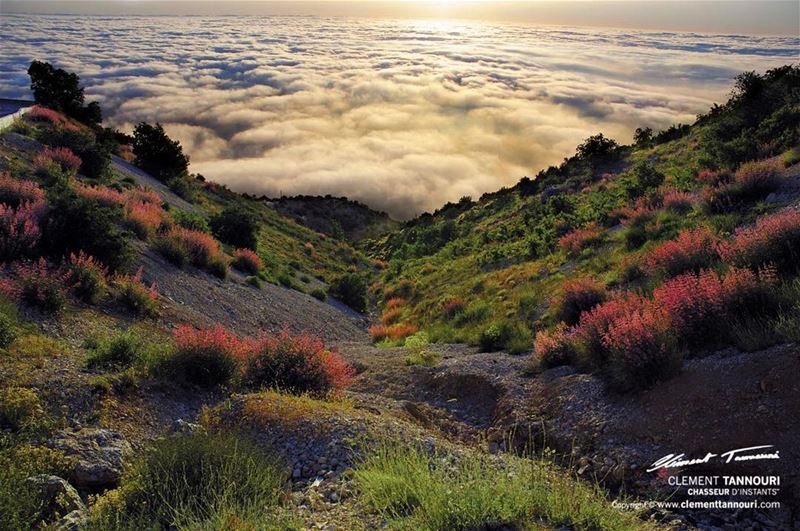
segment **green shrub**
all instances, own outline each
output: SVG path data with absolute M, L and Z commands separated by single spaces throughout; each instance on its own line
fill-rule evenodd
M 329 288 L 329 294 L 356 311 L 364 313 L 367 307 L 367 284 L 363 276 L 356 273 L 349 273 L 335 279 L 331 284 Z
M 404 358 L 405 364 L 418 366 L 431 367 L 437 365 L 441 357 L 439 353 L 426 348 L 429 344 L 429 338 L 427 332 L 421 331 L 405 338 L 404 347 L 411 352 Z
M 207 233 L 211 232 L 208 222 L 205 218 L 195 213 L 178 209 L 173 209 L 171 214 L 175 222 L 180 226 L 187 229 L 199 231 Z
M 268 524 L 274 517 L 287 475 L 284 465 L 271 454 L 245 439 L 230 434 L 194 434 L 186 436 L 165 438 L 159 441 L 136 461 L 123 477 L 120 488 L 100 498 L 91 511 L 88 528 L 100 530 L 167 529 L 226 529 L 222 521 L 229 519 L 228 525 L 238 529 L 255 529 L 254 522 L 260 522 L 258 528 L 273 528 Z
M 209 225 L 215 237 L 224 242 L 235 247 L 247 248 L 255 250 L 257 243 L 257 235 L 259 228 L 258 220 L 251 214 L 238 207 L 232 206 L 227 208 L 210 218 Z
M 50 199 L 51 210 L 44 227 L 42 240 L 49 255 L 58 260 L 73 253 L 84 252 L 107 266 L 113 271 L 120 269 L 132 261 L 133 251 L 123 232 L 116 227 L 120 215 L 112 210 L 100 206 L 94 201 L 80 197 L 71 189 L 63 189 L 52 192 Z
M 132 328 L 111 337 L 103 338 L 91 350 L 87 357 L 86 364 L 90 369 L 119 370 L 130 367 L 137 362 L 145 361 L 148 347 L 141 333 Z
M 25 428 L 31 427 L 44 416 L 44 411 L 38 397 L 37 393 L 32 389 L 17 387 L 0 388 L 0 427 L 18 431 Z
M 519 323 L 503 320 L 491 324 L 481 332 L 478 340 L 481 351 L 486 352 L 492 352 L 502 350 L 508 350 L 510 354 L 518 354 L 527 351 L 531 349 L 532 339 L 529 331 Z
M 252 286 L 260 289 L 263 285 L 263 284 L 262 280 L 257 276 L 251 275 L 247 277 L 246 277 L 245 281 Z
M 18 336 L 18 332 L 15 321 L 4 313 L 0 311 L 0 349 L 3 349 L 9 346 Z
M 324 301 L 327 299 L 327 294 L 323 289 L 319 288 L 315 288 L 310 292 L 311 296 L 317 299 L 317 300 Z
M 228 275 L 228 263 L 223 255 L 218 255 L 211 257 L 206 265 L 206 268 L 211 274 L 220 279 L 226 279 Z
M 657 170 L 649 163 L 643 162 L 633 168 L 630 174 L 621 179 L 624 190 L 629 198 L 637 198 L 643 195 L 650 190 L 656 188 L 662 184 L 664 180 L 664 175 Z
M 171 263 L 179 268 L 183 268 L 188 264 L 189 260 L 188 252 L 182 241 L 177 238 L 173 237 L 169 234 L 165 234 L 156 239 L 153 246 L 155 250 Z
M 457 314 L 453 322 L 456 327 L 463 327 L 467 325 L 481 323 L 491 314 L 491 308 L 487 302 L 477 302 L 470 305 L 461 313 Z

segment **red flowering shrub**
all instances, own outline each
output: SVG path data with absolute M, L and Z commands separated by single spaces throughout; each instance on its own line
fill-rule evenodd
M 321 339 L 305 334 L 294 336 L 284 329 L 281 333 L 274 335 L 264 335 L 255 340 L 251 353 L 246 357 L 245 368 L 245 380 L 249 385 L 260 388 L 277 388 L 297 393 L 308 392 L 317 396 L 323 396 L 333 392 L 339 392 L 349 385 L 355 372 L 340 355 L 325 348 Z
M 185 382 L 203 386 L 210 387 L 229 382 L 239 372 L 239 365 L 252 349 L 252 341 L 246 338 L 242 339 L 220 325 L 212 328 L 199 330 L 185 324 L 174 331 L 175 351 L 167 362 L 167 370 L 174 377 Z
M 564 323 L 560 323 L 554 330 L 550 331 L 543 330 L 537 333 L 533 345 L 534 350 L 533 359 L 534 366 L 542 368 L 549 368 L 568 364 L 572 362 L 574 358 L 574 343 L 567 327 Z
M 693 194 L 673 189 L 664 190 L 662 197 L 662 205 L 664 209 L 677 213 L 686 213 L 691 211 L 695 202 L 695 198 Z
M 207 267 L 213 260 L 219 256 L 220 250 L 218 242 L 209 234 L 199 231 L 187 229 L 180 227 L 174 227 L 164 238 L 173 240 L 185 253 L 190 263 L 198 267 Z
M 122 205 L 125 201 L 124 193 L 105 186 L 88 186 L 81 183 L 76 183 L 75 186 L 76 191 L 80 196 L 98 203 L 104 206 L 109 207 L 117 205 Z
M 81 251 L 77 254 L 71 252 L 66 267 L 70 274 L 69 282 L 72 286 L 72 290 L 75 296 L 86 303 L 93 304 L 97 302 L 107 290 L 107 283 L 106 279 L 108 274 L 108 269 L 91 256 Z
M 683 230 L 675 239 L 664 242 L 652 249 L 643 259 L 645 270 L 650 274 L 659 274 L 671 277 L 689 270 L 696 271 L 709 266 L 718 258 L 716 248 L 718 241 L 716 234 L 706 227 Z
M 126 275 L 118 274 L 113 277 L 112 283 L 117 292 L 116 299 L 132 312 L 138 315 L 154 315 L 157 311 L 158 292 L 154 282 L 148 288 L 142 281 L 143 268 L 140 268 L 135 275 Z
M 34 160 L 34 164 L 38 166 L 47 164 L 50 161 L 58 165 L 61 171 L 67 175 L 71 176 L 75 176 L 80 168 L 82 163 L 81 158 L 76 155 L 68 147 L 56 147 L 58 148 L 45 147 L 42 152 L 37 155 Z
M 384 299 L 387 300 L 396 298 L 404 300 L 408 300 L 411 299 L 416 289 L 415 283 L 408 279 L 401 279 L 398 283 L 392 286 L 387 286 L 384 290 Z
M 758 218 L 754 226 L 739 229 L 730 241 L 721 242 L 718 246 L 718 252 L 724 262 L 740 267 L 756 268 L 768 263 L 774 263 L 780 272 L 786 272 L 797 271 L 800 267 L 800 210 L 787 210 Z
M 43 191 L 38 184 L 32 181 L 15 179 L 7 173 L 2 173 L 0 176 L 0 203 L 16 208 L 22 203 L 37 203 L 44 200 L 45 196 Z
M 686 346 L 703 346 L 720 339 L 738 319 L 764 315 L 773 312 L 777 305 L 774 290 L 775 278 L 774 269 L 765 269 L 757 274 L 750 270 L 733 268 L 723 275 L 707 270 L 681 275 L 666 282 L 654 290 L 653 297 L 654 305 L 664 310 L 670 318 L 675 336 Z
M 761 198 L 776 190 L 780 184 L 783 174 L 783 164 L 779 159 L 774 160 L 754 161 L 742 164 L 737 170 L 734 175 L 734 183 L 737 185 L 739 193 L 747 200 L 753 200 Z
M 159 206 L 163 206 L 163 202 L 158 193 L 152 190 L 139 187 L 127 190 L 124 195 L 126 201 L 141 202 Z
M 562 286 L 561 293 L 551 300 L 552 313 L 556 319 L 564 322 L 568 325 L 573 325 L 578 322 L 582 313 L 591 309 L 606 300 L 607 294 L 604 286 L 591 278 L 577 278 L 566 281 Z
M 39 122 L 48 122 L 54 125 L 64 125 L 67 121 L 65 117 L 61 113 L 39 105 L 34 105 L 25 115 L 28 119 Z
M 14 298 L 48 313 L 59 313 L 64 307 L 67 300 L 67 294 L 71 286 L 69 282 L 69 272 L 48 263 L 43 257 L 37 261 L 31 262 L 21 262 L 14 265 L 11 272 L 11 278 L 4 283 L 3 290 L 7 296 Z
M 381 325 L 376 325 L 369 328 L 369 333 L 373 342 L 378 343 L 388 338 L 386 327 Z
M 130 201 L 124 205 L 124 217 L 126 225 L 142 240 L 146 240 L 154 234 L 165 220 L 165 213 L 159 205 L 138 201 Z
M 0 203 L 0 260 L 14 260 L 29 253 L 38 243 L 41 237 L 40 221 L 43 217 L 46 207 L 44 201 L 39 201 L 22 203 L 15 208 L 5 204 Z
M 761 199 L 778 188 L 783 176 L 783 166 L 779 160 L 768 160 L 764 161 L 755 161 L 743 164 L 736 172 L 732 181 L 715 184 L 704 190 L 703 197 L 704 208 L 711 213 L 720 213 L 739 208 L 741 205 Z
M 386 301 L 384 307 L 387 309 L 393 309 L 400 308 L 404 306 L 406 302 L 404 299 L 397 297 L 391 298 Z
M 466 303 L 463 299 L 459 298 L 451 298 L 444 302 L 443 307 L 443 312 L 445 319 L 449 320 L 454 318 L 458 315 L 464 312 L 466 308 Z
M 603 373 L 611 387 L 620 391 L 626 391 L 650 387 L 657 382 L 668 378 L 679 372 L 683 358 L 673 342 L 670 332 L 670 321 L 666 312 L 651 305 L 627 312 L 624 316 L 613 321 L 602 339 L 603 346 L 607 349 L 607 362 L 603 369 Z
M 559 247 L 563 250 L 570 256 L 574 256 L 578 254 L 584 249 L 598 244 L 602 239 L 602 230 L 595 225 L 591 224 L 585 227 L 576 229 L 566 234 L 559 239 Z
M 418 329 L 416 325 L 405 323 L 400 323 L 387 327 L 386 332 L 387 338 L 392 341 L 398 341 L 416 333 Z
M 614 211 L 617 216 L 619 216 L 621 223 L 626 226 L 642 226 L 651 220 L 655 215 L 657 211 L 654 207 L 645 204 L 641 201 L 638 201 L 635 207 L 623 207 Z
M 613 322 L 624 317 L 630 313 L 642 309 L 648 301 L 639 295 L 627 293 L 615 297 L 581 314 L 578 324 L 574 328 L 573 332 L 576 340 L 580 345 L 578 361 L 586 369 L 598 369 L 604 366 L 607 358 L 607 353 L 603 342 L 603 338 Z
M 729 183 L 732 179 L 730 172 L 724 169 L 719 170 L 705 169 L 698 173 L 697 177 L 697 181 L 701 183 L 712 187 L 716 187 L 720 185 Z
M 393 309 L 388 309 L 384 311 L 381 317 L 381 323 L 384 325 L 390 325 L 396 323 L 401 319 L 402 315 L 402 308 L 395 308 Z
M 235 268 L 250 274 L 255 275 L 264 267 L 263 261 L 261 259 L 253 250 L 245 248 L 235 249 L 233 253 L 233 258 L 231 265 Z
M 400 323 L 389 326 L 382 326 L 384 325 L 370 327 L 369 332 L 373 342 L 377 343 L 384 340 L 394 341 L 398 341 L 415 333 L 419 330 L 415 325 L 404 323 Z

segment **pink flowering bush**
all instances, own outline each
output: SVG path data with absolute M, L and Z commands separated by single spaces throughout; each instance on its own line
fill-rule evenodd
M 784 172 L 782 160 L 774 159 L 760 161 L 753 161 L 742 164 L 737 170 L 734 175 L 734 181 L 742 195 L 750 200 L 761 198 L 776 190 L 780 184 Z
M 71 287 L 69 280 L 69 272 L 58 266 L 50 264 L 43 257 L 36 261 L 15 263 L 11 268 L 10 275 L 2 285 L 2 289 L 6 295 L 25 303 L 47 313 L 59 313 L 67 303 L 67 295 Z
M 140 201 L 130 201 L 125 204 L 124 209 L 124 218 L 126 226 L 132 230 L 140 239 L 145 240 L 149 239 L 159 228 L 166 219 L 166 215 L 162 208 L 158 205 L 153 204 Z
M 665 311 L 652 305 L 646 305 L 638 309 L 633 309 L 611 323 L 602 338 L 603 345 L 607 351 L 607 362 L 602 370 L 610 386 L 618 391 L 627 391 L 650 387 L 655 383 L 673 376 L 681 369 L 682 357 L 674 342 L 670 327 L 669 317 Z
M 534 340 L 533 347 L 534 351 L 533 356 L 533 361 L 534 367 L 543 368 L 549 368 L 568 364 L 573 361 L 575 345 L 574 340 L 568 328 L 564 323 L 560 323 L 555 329 L 551 331 L 543 330 L 538 332 Z
M 71 253 L 65 267 L 69 271 L 70 275 L 69 281 L 72 286 L 72 291 L 77 298 L 89 304 L 93 304 L 97 303 L 107 290 L 107 281 L 108 269 L 92 257 L 81 251 L 77 253 Z
M 19 204 L 16 208 L 9 205 L 0 203 L 0 260 L 6 261 L 15 259 L 29 254 L 38 244 L 42 234 L 40 223 L 44 216 L 46 209 L 44 201 L 40 200 L 35 202 L 27 202 Z
M 96 186 L 90 186 L 79 183 L 75 183 L 75 191 L 82 197 L 94 201 L 103 206 L 110 207 L 119 205 L 123 205 L 125 201 L 125 197 L 123 193 L 117 190 L 102 185 Z
M 644 270 L 652 275 L 663 275 L 670 277 L 688 271 L 696 271 L 709 266 L 717 260 L 717 248 L 718 238 L 714 232 L 704 226 L 696 228 L 684 230 L 674 239 L 662 243 L 653 248 L 643 259 Z
M 233 254 L 233 258 L 231 265 L 235 268 L 255 276 L 264 266 L 263 262 L 261 259 L 253 250 L 244 248 L 234 250 Z
M 680 214 L 684 214 L 691 211 L 695 202 L 695 198 L 693 194 L 673 189 L 668 189 L 662 193 L 662 205 L 665 210 Z
M 26 114 L 27 118 L 33 121 L 40 122 L 48 122 L 54 125 L 63 125 L 68 121 L 61 113 L 39 105 L 34 105 Z
M 36 203 L 44 201 L 45 197 L 44 192 L 38 184 L 32 181 L 16 179 L 7 173 L 0 173 L 0 203 L 16 208 L 22 203 Z
M 125 200 L 131 202 L 140 202 L 155 205 L 160 207 L 163 206 L 163 202 L 158 193 L 152 190 L 139 187 L 127 190 L 124 194 Z
M 134 314 L 139 315 L 155 315 L 157 312 L 158 291 L 155 282 L 148 287 L 142 282 L 143 269 L 139 268 L 135 275 L 118 274 L 113 277 L 112 282 L 116 292 L 116 300 Z
M 562 285 L 560 293 L 551 300 L 551 306 L 553 315 L 556 319 L 564 322 L 568 325 L 573 325 L 578 322 L 582 313 L 591 309 L 606 300 L 607 294 L 605 287 L 594 279 L 588 278 L 575 278 L 567 281 Z
M 602 230 L 595 225 L 591 224 L 585 227 L 576 229 L 566 234 L 559 239 L 559 247 L 571 256 L 576 256 L 584 249 L 597 245 L 602 241 Z
M 757 268 L 769 263 L 775 264 L 779 272 L 791 272 L 800 270 L 800 211 L 792 209 L 758 218 L 754 225 L 737 230 L 735 234 L 731 240 L 721 242 L 718 246 L 718 253 L 724 262 L 739 267 Z
M 338 354 L 326 349 L 321 339 L 307 334 L 293 335 L 285 329 L 277 335 L 266 334 L 256 339 L 251 352 L 246 359 L 244 372 L 247 385 L 259 388 L 277 388 L 297 393 L 307 392 L 317 396 L 340 392 L 349 385 L 355 373 L 354 369 Z
M 191 384 L 210 387 L 230 382 L 239 372 L 240 365 L 253 349 L 253 340 L 240 338 L 220 325 L 206 329 L 196 329 L 188 325 L 183 325 L 174 331 L 175 351 L 167 362 L 168 370 L 174 377 Z

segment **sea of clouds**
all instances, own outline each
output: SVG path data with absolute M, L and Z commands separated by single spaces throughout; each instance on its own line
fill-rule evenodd
M 599 131 L 626 143 L 637 126 L 665 127 L 676 122 L 690 122 L 713 102 L 725 101 L 733 77 L 744 70 L 762 70 L 797 60 L 800 38 L 590 29 L 457 22 L 391 21 L 314 17 L 102 17 L 3 15 L 0 36 L 0 97 L 30 97 L 26 68 L 32 59 L 44 60 L 79 74 L 90 99 L 101 101 L 108 124 L 130 131 L 137 121 L 160 121 L 191 157 L 191 169 L 236 190 L 271 195 L 300 193 L 346 195 L 403 219 L 468 195 L 475 197 L 514 182 L 568 156 L 582 139 Z

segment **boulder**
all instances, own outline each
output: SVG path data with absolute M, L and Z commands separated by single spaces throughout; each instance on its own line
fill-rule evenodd
M 28 477 L 26 483 L 42 503 L 41 518 L 46 522 L 51 522 L 70 512 L 76 511 L 80 512 L 85 510 L 85 506 L 75 488 L 65 480 L 57 476 L 45 474 Z
M 54 441 L 53 446 L 64 453 L 71 460 L 70 477 L 74 483 L 80 487 L 91 489 L 114 487 L 118 482 L 126 460 L 132 452 L 132 448 L 123 435 L 115 431 L 104 429 L 84 428 L 74 432 L 66 431 L 61 433 Z
M 74 510 L 63 517 L 53 525 L 52 529 L 55 531 L 79 531 L 83 526 L 86 520 L 87 513 L 83 510 Z

